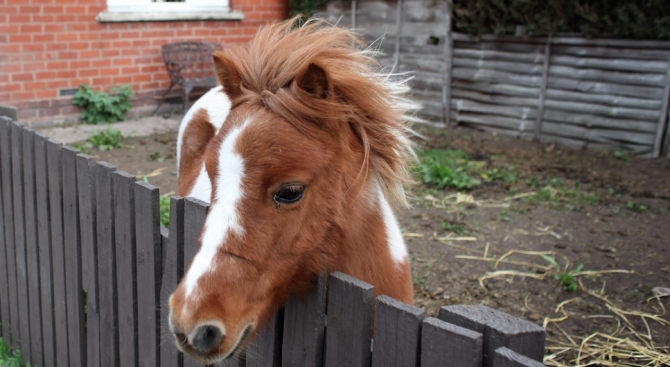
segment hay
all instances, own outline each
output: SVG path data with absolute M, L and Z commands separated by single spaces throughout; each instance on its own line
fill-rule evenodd
M 453 212 L 457 212 L 460 205 L 471 205 L 479 207 L 492 208 L 509 208 L 511 201 L 534 195 L 537 193 L 535 192 L 530 192 L 507 197 L 501 200 L 490 199 L 488 200 L 476 200 L 473 195 L 462 193 L 461 192 L 449 195 L 441 199 L 436 198 L 432 195 L 428 195 L 424 196 L 423 200 L 430 202 L 433 207 L 444 209 L 451 213 Z

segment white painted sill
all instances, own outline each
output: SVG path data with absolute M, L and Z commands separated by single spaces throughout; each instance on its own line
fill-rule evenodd
M 172 21 L 190 21 L 213 20 L 244 20 L 244 14 L 239 11 L 211 11 L 173 12 L 113 12 L 103 11 L 96 16 L 97 21 L 102 23 L 125 22 L 149 22 Z

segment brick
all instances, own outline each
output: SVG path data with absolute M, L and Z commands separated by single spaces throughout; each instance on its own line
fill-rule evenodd
M 46 69 L 46 63 L 42 62 L 34 62 L 30 63 L 23 63 L 23 70 L 26 71 L 42 71 Z
M 86 13 L 87 9 L 86 10 L 86 6 L 68 6 L 66 7 L 65 8 L 65 12 L 70 14 L 81 13 Z
M 46 84 L 43 82 L 34 82 L 32 83 L 24 83 L 23 88 L 24 90 L 28 90 L 44 89 L 46 88 Z
M 70 87 L 78 87 L 82 84 L 85 84 L 92 85 L 91 80 L 90 78 L 80 78 L 78 79 L 70 79 Z
M 46 14 L 61 14 L 65 13 L 65 7 L 55 5 L 57 6 L 44 6 L 44 11 L 42 11 Z
M 37 98 L 55 98 L 58 96 L 58 92 L 55 90 L 49 90 L 45 91 L 38 91 L 36 94 Z
M 6 6 L 2 5 L 4 6 L 0 6 L 0 13 L 9 15 L 10 14 L 14 14 L 18 13 L 18 7 L 14 6 Z
M 23 44 L 22 47 L 22 51 L 25 52 L 40 52 L 45 50 L 44 44 Z
M 151 75 L 147 74 L 139 74 L 141 75 L 137 75 L 133 76 L 133 82 L 137 83 L 142 82 L 150 82 L 151 80 Z
M 75 22 L 76 22 L 76 17 L 75 15 L 65 14 L 59 14 L 55 16 L 55 20 L 56 22 L 67 23 L 71 24 Z
M 151 46 L 151 41 L 149 40 L 136 40 L 132 42 L 132 46 L 135 47 L 147 47 Z
M 72 51 L 65 51 L 63 52 L 59 52 L 58 57 L 60 59 L 70 59 L 77 58 L 78 56 L 78 52 Z
M 116 41 L 112 42 L 112 47 L 117 48 L 127 48 L 131 47 L 131 42 L 129 41 Z
M 29 23 L 31 22 L 31 18 L 30 15 L 20 14 L 16 14 L 18 15 L 10 15 L 9 18 L 9 22 L 12 23 Z
M 114 75 L 118 75 L 120 71 L 118 71 L 120 70 L 115 68 L 111 68 L 109 69 L 104 69 L 100 70 L 100 75 L 103 76 Z
M 93 84 L 96 85 L 100 85 L 111 84 L 111 78 L 107 77 L 105 78 L 94 78 L 93 80 Z
M 120 33 L 118 32 L 105 32 L 107 33 L 102 33 L 100 36 L 101 39 L 118 39 L 120 35 Z
M 22 25 L 21 28 L 21 32 L 25 33 L 34 32 L 42 32 L 42 26 L 40 25 Z
M 31 42 L 32 37 L 31 35 L 27 35 L 19 34 L 17 35 L 11 35 L 9 36 L 10 42 L 14 43 Z
M 194 31 L 194 35 L 197 36 L 201 36 L 199 37 L 206 36 L 210 36 L 211 34 L 211 30 L 205 29 L 197 29 Z
M 122 50 L 122 55 L 125 56 L 136 56 L 140 54 L 140 51 L 137 49 L 126 49 Z
M 33 35 L 33 38 L 34 42 L 51 42 L 55 40 L 54 34 L 49 33 L 45 33 L 43 34 L 37 34 Z
M 55 89 L 60 88 L 64 88 L 68 86 L 68 81 L 64 80 L 59 80 L 57 81 L 52 81 L 48 82 L 48 87 L 51 88 Z
M 120 58 L 122 59 L 117 59 L 113 60 L 113 65 L 116 66 L 124 66 L 131 65 L 132 63 L 132 59 L 124 58 Z
M 10 53 L 19 52 L 20 48 L 21 47 L 17 44 L 0 44 L 0 54 L 3 53 Z
M 34 99 L 35 97 L 35 93 L 31 91 L 29 92 L 22 92 L 12 93 L 11 101 L 16 101 Z
M 87 69 L 85 70 L 79 70 L 79 76 L 82 77 L 87 77 L 98 76 L 99 74 L 99 70 L 97 69 Z
M 159 67 L 154 65 L 150 65 L 152 66 L 144 66 L 141 68 L 141 72 L 144 73 L 150 73 L 155 72 L 159 70 Z M 165 72 L 164 67 L 160 69 L 163 69 Z
M 13 84 L 9 84 L 1 86 L 0 85 L 0 90 L 2 90 L 4 92 L 17 92 L 21 90 L 22 85 L 19 83 L 11 83 Z
M 66 26 L 67 31 L 72 32 L 82 32 L 87 30 L 87 26 L 86 24 L 76 23 L 70 23 L 72 24 L 67 24 L 67 28 Z
M 36 23 L 42 23 L 53 22 L 55 18 L 54 17 L 53 15 L 47 14 L 37 14 L 33 15 L 33 22 Z
M 32 81 L 33 79 L 33 74 L 31 73 L 25 73 L 21 74 L 16 74 L 12 75 L 12 80 L 13 82 L 28 81 Z
M 56 40 L 59 41 L 75 41 L 79 38 L 78 37 L 77 33 L 61 33 L 56 35 Z
M 96 14 L 101 12 L 105 10 L 107 7 L 105 4 L 104 6 L 98 5 L 89 5 L 88 8 L 87 13 L 90 14 Z
M 29 109 L 25 110 L 19 110 L 17 116 L 20 120 L 26 119 L 27 118 L 36 117 L 38 114 L 38 110 L 32 109 Z M 14 94 L 13 96 L 15 99 L 18 94 Z M 24 99 L 28 99 L 26 98 L 21 98 Z
M 58 74 L 58 78 L 73 78 L 77 76 L 76 74 L 77 74 L 76 70 L 68 70 L 66 71 L 59 71 Z
M 139 32 L 134 31 L 132 32 L 122 32 L 120 37 L 124 39 L 133 38 L 139 38 Z
M 65 43 L 49 43 L 45 45 L 46 49 L 46 51 L 59 51 L 67 49 L 67 44 Z
M 82 32 L 80 33 L 79 34 L 79 39 L 82 41 L 95 41 L 99 39 L 100 38 L 100 34 L 96 32 Z
M 7 64 L 2 66 L 2 68 L 3 74 L 10 73 L 20 72 L 22 69 L 22 65 L 17 63 L 18 64 Z
M 132 82 L 132 77 L 128 76 L 119 76 L 121 77 L 116 77 L 113 79 L 113 83 L 116 84 L 126 84 Z
M 40 80 L 49 79 L 54 79 L 57 77 L 57 73 L 52 71 L 49 71 L 45 72 L 40 72 L 36 73 L 36 79 Z
M 96 50 L 93 50 L 89 51 L 81 51 L 80 54 L 80 58 L 83 59 L 87 59 L 96 58 L 100 57 L 100 51 Z
M 110 66 L 111 64 L 111 60 L 109 59 L 102 59 L 98 60 L 92 60 L 92 62 L 91 62 L 93 67 L 103 67 Z
M 119 50 L 103 50 L 102 53 L 102 57 L 113 57 L 121 55 Z
M 46 24 L 45 27 L 45 32 L 61 32 L 65 30 L 65 26 L 61 24 Z
M 139 73 L 139 67 L 125 67 L 127 68 L 122 68 L 122 73 L 126 75 Z
M 53 61 L 55 62 L 51 62 L 47 63 L 47 69 L 51 70 L 54 69 L 62 69 L 67 68 L 68 64 L 68 62 L 66 61 Z

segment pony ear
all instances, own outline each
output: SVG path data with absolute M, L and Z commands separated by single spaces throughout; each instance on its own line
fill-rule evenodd
M 216 72 L 217 79 L 230 99 L 233 100 L 240 96 L 242 92 L 240 88 L 241 84 L 241 79 L 237 70 L 234 64 L 230 59 L 220 52 L 213 53 L 213 60 Z
M 306 92 L 313 97 L 324 99 L 330 95 L 330 87 L 327 74 L 325 70 L 317 64 L 311 63 L 306 69 L 296 77 L 298 87 Z

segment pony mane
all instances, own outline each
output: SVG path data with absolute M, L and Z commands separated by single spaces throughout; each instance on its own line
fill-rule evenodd
M 296 28 L 296 18 L 262 27 L 252 41 L 245 45 L 234 45 L 226 48 L 224 54 L 234 63 L 241 80 L 241 93 L 232 102 L 232 108 L 244 102 L 256 101 L 291 123 L 300 131 L 309 133 L 311 125 L 316 124 L 322 128 L 335 134 L 350 125 L 361 140 L 365 155 L 364 163 L 357 178 L 367 179 L 367 172 L 371 172 L 376 179 L 385 198 L 395 207 L 408 207 L 404 186 L 412 182 L 408 170 L 409 159 L 415 157 L 409 137 L 411 115 L 419 106 L 402 97 L 409 89 L 406 83 L 410 79 L 402 74 L 385 74 L 381 66 L 374 58 L 376 52 L 368 49 L 355 32 L 333 26 L 322 19 L 312 19 Z M 315 98 L 304 91 L 294 82 L 310 64 L 315 64 L 327 71 L 329 88 L 333 91 L 335 98 Z

